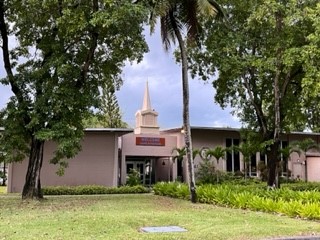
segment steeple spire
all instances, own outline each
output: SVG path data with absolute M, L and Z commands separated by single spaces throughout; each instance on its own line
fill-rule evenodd
M 146 83 L 144 94 L 142 109 L 142 111 L 149 110 L 153 109 L 151 108 L 151 104 L 149 92 L 148 81 Z
M 146 83 L 143 101 L 142 108 L 142 109 L 137 111 L 135 117 L 136 115 L 136 126 L 135 131 L 134 129 L 135 134 L 160 134 L 159 129 L 157 122 L 158 113 L 153 109 L 151 108 L 151 104 L 148 85 L 148 80 Z

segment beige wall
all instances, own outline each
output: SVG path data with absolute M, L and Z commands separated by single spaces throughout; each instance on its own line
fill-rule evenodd
M 94 185 L 117 186 L 118 160 L 118 134 L 113 132 L 86 132 L 84 139 L 82 142 L 82 149 L 75 158 L 69 160 L 69 167 L 65 170 L 65 174 L 61 177 L 56 174 L 57 166 L 49 164 L 49 160 L 52 156 L 53 151 L 55 150 L 55 145 L 51 142 L 45 143 L 44 154 L 44 160 L 41 175 L 42 186 L 48 186 L 67 185 L 71 186 L 78 185 Z M 10 169 L 8 189 L 9 192 L 21 192 L 23 187 L 27 166 L 27 160 L 23 161 L 24 162 L 11 164 Z

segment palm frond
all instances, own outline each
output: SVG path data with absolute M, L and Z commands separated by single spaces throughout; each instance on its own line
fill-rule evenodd
M 172 22 L 170 15 L 169 14 L 160 18 L 160 23 L 161 37 L 162 41 L 165 51 L 167 51 L 170 49 L 171 45 L 171 43 L 175 44 L 176 39 L 173 28 L 171 24 L 171 20 Z
M 199 9 L 202 13 L 207 14 L 210 16 L 213 16 L 219 19 L 221 19 L 225 17 L 225 14 L 221 6 L 214 0 L 198 0 L 198 5 Z
M 181 148 L 178 148 L 176 147 L 172 149 L 171 154 L 177 153 L 175 154 L 177 155 L 173 156 L 173 160 L 175 163 L 176 158 L 178 160 L 182 160 L 186 154 L 186 149 L 185 147 Z
M 198 18 L 197 14 L 198 14 L 197 0 L 188 0 L 190 1 L 186 1 L 186 3 L 181 6 L 182 12 L 182 16 L 185 18 L 184 21 L 186 24 L 187 32 L 189 41 L 190 40 L 195 40 L 196 37 L 199 32 L 200 28 L 199 21 L 198 23 Z

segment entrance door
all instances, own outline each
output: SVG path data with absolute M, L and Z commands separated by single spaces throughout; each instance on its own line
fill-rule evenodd
M 140 175 L 140 183 L 144 185 L 149 186 L 153 183 L 155 182 L 155 177 L 154 164 L 155 160 L 154 158 L 138 157 L 127 157 L 126 160 L 126 176 L 128 179 L 128 174 L 130 173 L 130 169 L 133 169 L 137 171 Z
M 140 182 L 143 186 L 144 185 L 146 184 L 145 179 L 145 161 L 127 161 L 126 163 L 126 167 L 127 177 L 128 179 L 128 174 L 130 174 L 131 170 L 136 170 L 140 175 Z

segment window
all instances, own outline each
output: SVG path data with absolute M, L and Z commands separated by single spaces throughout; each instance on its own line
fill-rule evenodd
M 227 152 L 226 157 L 226 167 L 228 172 L 235 172 L 240 171 L 240 157 L 239 153 L 233 150 L 229 152 Z M 235 139 L 227 138 L 226 141 L 226 147 L 239 146 L 239 139 Z
M 284 158 L 282 154 L 281 155 L 281 164 L 282 170 L 281 174 L 282 176 L 286 176 L 288 171 L 288 158 Z M 283 149 L 287 147 L 288 147 L 288 141 L 281 141 L 281 149 Z

